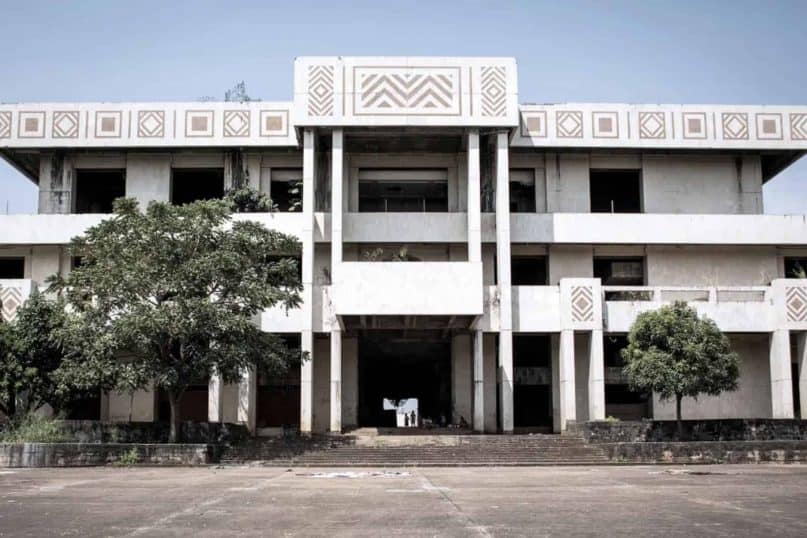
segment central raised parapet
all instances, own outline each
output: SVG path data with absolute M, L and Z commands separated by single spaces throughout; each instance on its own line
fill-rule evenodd
M 518 123 L 517 72 L 515 58 L 379 57 L 302 57 L 295 60 L 294 101 L 295 125 L 300 126 L 479 126 L 516 127 Z

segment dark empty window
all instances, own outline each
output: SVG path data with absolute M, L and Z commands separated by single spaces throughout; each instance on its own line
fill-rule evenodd
M 535 173 L 533 169 L 516 169 L 510 171 L 510 181 L 509 185 L 510 197 L 510 211 L 514 213 L 521 213 L 536 212 Z
M 807 257 L 785 257 L 784 262 L 785 278 L 807 278 Z
M 113 201 L 117 198 L 125 196 L 125 169 L 77 169 L 75 176 L 75 212 L 80 214 L 91 213 L 111 213 L 113 208 Z
M 24 279 L 24 258 L 20 257 L 0 257 L 0 279 Z
M 511 284 L 518 286 L 543 285 L 547 284 L 547 269 L 546 257 L 542 256 L 513 256 L 511 259 Z
M 202 168 L 180 169 L 176 168 L 172 170 L 171 195 L 172 204 L 179 205 L 190 203 L 201 200 L 218 199 L 222 198 L 224 194 L 224 180 L 222 168 L 206 169 Z
M 551 356 L 550 339 L 548 335 L 522 334 L 513 334 L 513 359 L 515 367 L 536 367 L 549 368 L 551 364 Z
M 590 189 L 591 211 L 601 213 L 641 213 L 641 189 L 640 170 L 603 170 L 591 169 L 590 174 Z
M 448 187 L 446 170 L 404 169 L 406 170 L 361 170 L 359 174 L 359 212 L 448 212 Z
M 270 192 L 270 197 L 276 206 L 278 211 L 291 212 L 302 212 L 302 169 L 297 168 L 295 169 L 272 169 L 271 173 Z
M 644 260 L 641 258 L 594 258 L 593 267 L 594 277 L 601 279 L 603 285 L 620 286 L 640 286 L 644 285 Z
M 621 356 L 621 350 L 628 346 L 627 335 L 612 334 L 608 334 L 603 337 L 603 344 L 604 363 L 606 367 L 620 367 L 624 366 L 624 362 Z

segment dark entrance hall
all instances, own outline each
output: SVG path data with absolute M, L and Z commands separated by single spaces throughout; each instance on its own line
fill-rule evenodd
M 406 335 L 401 331 L 370 331 L 365 335 L 360 336 L 358 348 L 359 384 L 359 425 L 373 427 L 396 427 L 395 411 L 383 410 L 383 399 L 399 400 L 407 398 L 418 398 L 419 416 L 424 420 L 430 419 L 438 425 L 442 416 L 447 422 L 451 419 L 451 349 L 450 340 L 426 331 L 409 331 Z

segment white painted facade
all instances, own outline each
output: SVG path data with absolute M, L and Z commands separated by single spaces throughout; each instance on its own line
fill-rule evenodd
M 300 238 L 304 304 L 295 311 L 267 310 L 258 321 L 263 330 L 296 335 L 311 357 L 291 384 L 299 389 L 299 429 L 304 432 L 342 430 L 361 424 L 360 349 L 369 330 L 430 328 L 450 344 L 450 418 L 481 431 L 514 431 L 521 427 L 516 418 L 530 415 L 520 400 L 524 334 L 548 337 L 547 394 L 551 428 L 562 432 L 570 420 L 600 420 L 621 404 L 608 401 L 619 372 L 605 363 L 604 341 L 627 332 L 638 313 L 684 298 L 726 331 L 742 359 L 740 387 L 736 393 L 684 403 L 684 418 L 788 418 L 807 415 L 807 281 L 789 278 L 784 269 L 790 258 L 807 258 L 807 215 L 763 215 L 762 185 L 807 151 L 807 107 L 586 104 L 518 105 L 517 64 L 510 58 L 299 58 L 294 65 L 294 101 L 278 103 L 78 103 L 0 105 L 0 153 L 40 187 L 39 215 L 0 215 L 0 256 L 24 259 L 22 278 L 0 281 L 3 318 L 12 320 L 17 306 L 52 274 L 71 270 L 64 244 L 109 214 L 76 214 L 76 177 L 81 170 L 123 169 L 126 194 L 142 203 L 171 200 L 173 169 L 222 169 L 225 188 L 234 184 L 233 162 L 241 162 L 246 183 L 269 193 L 279 171 L 299 170 L 303 191 L 301 211 L 235 215 Z M 437 211 L 384 212 L 363 210 L 362 181 L 376 169 L 402 176 L 439 172 L 445 179 L 445 208 Z M 236 387 L 210 378 L 206 413 L 212 421 L 238 421 L 263 434 L 279 430 L 261 423 L 270 383 L 251 370 Z M 632 213 L 592 213 L 591 171 L 638 170 L 640 210 Z M 102 418 L 113 420 L 156 420 L 159 404 L 153 391 L 141 391 L 133 396 L 111 394 L 102 398 Z M 641 259 L 640 285 L 609 285 L 595 275 L 595 262 L 604 259 Z M 544 259 L 544 283 L 525 285 L 513 278 L 519 258 Z M 531 177 L 531 211 L 512 212 L 509 191 L 515 177 Z M 403 246 L 417 261 L 386 262 L 367 258 L 374 249 L 393 251 Z M 671 404 L 651 397 L 647 416 L 671 418 Z M 401 317 L 404 328 L 386 325 Z

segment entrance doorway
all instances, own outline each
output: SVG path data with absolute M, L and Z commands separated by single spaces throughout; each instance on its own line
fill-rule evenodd
M 360 426 L 373 427 L 396 427 L 396 411 L 384 405 L 384 399 L 399 401 L 412 398 L 417 399 L 419 423 L 447 424 L 451 419 L 451 345 L 448 337 L 443 337 L 439 332 L 423 331 L 368 331 L 358 339 L 358 357 L 359 401 L 358 418 Z

